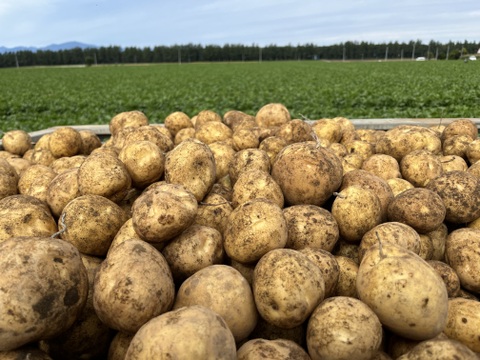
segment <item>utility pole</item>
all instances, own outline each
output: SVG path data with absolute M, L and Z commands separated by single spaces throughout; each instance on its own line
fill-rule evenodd
M 178 51 L 178 63 L 180 66 L 181 62 L 181 49 L 179 46 Z
M 438 46 L 436 49 L 436 53 L 435 60 L 438 60 Z
M 401 52 L 401 59 L 403 62 L 404 51 L 402 47 Z
M 412 60 L 416 59 L 415 58 L 415 47 L 416 43 L 414 43 L 413 46 L 412 56 Z
M 15 51 L 15 59 L 16 67 L 19 68 L 19 64 L 17 54 Z
M 385 57 L 385 61 L 389 60 L 388 59 L 388 45 L 386 48 Z
M 262 48 L 263 47 L 259 46 L 259 62 L 262 62 Z
M 450 59 L 449 58 L 449 52 L 450 44 L 447 45 L 446 60 Z
M 343 56 L 342 60 L 345 61 L 346 59 L 346 53 L 345 42 L 343 45 Z

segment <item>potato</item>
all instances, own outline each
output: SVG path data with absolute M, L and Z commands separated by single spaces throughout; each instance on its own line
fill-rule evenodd
M 151 185 L 136 199 L 132 207 L 132 217 L 134 229 L 141 238 L 147 241 L 156 243 L 167 241 L 180 234 L 193 223 L 197 211 L 198 205 L 194 195 L 182 185 L 159 182 Z
M 151 320 L 136 333 L 131 342 L 124 360 L 141 359 L 161 359 L 170 357 L 177 359 L 203 359 L 236 360 L 236 347 L 234 338 L 223 319 L 213 311 L 201 306 L 189 306 L 165 313 Z
M 93 305 L 99 318 L 111 328 L 128 333 L 135 333 L 149 320 L 170 310 L 174 302 L 175 288 L 171 272 L 163 255 L 152 246 L 142 240 L 134 239 L 128 239 L 112 249 L 96 274 L 94 285 Z M 142 266 L 138 266 L 141 262 Z
M 81 195 L 78 186 L 78 168 L 73 168 L 58 175 L 53 178 L 48 185 L 47 190 L 46 201 L 53 215 L 58 218 L 61 214 L 65 206 L 72 200 Z
M 42 150 L 49 149 L 49 139 L 51 135 L 51 133 L 46 133 L 38 139 L 36 143 L 34 145 L 34 150 Z
M 292 120 L 289 112 L 287 108 L 283 104 L 275 103 L 270 103 L 265 105 L 259 109 L 255 116 L 255 120 L 259 127 L 278 127 Z
M 82 142 L 81 151 L 80 149 L 80 154 L 88 156 L 94 149 L 101 147 L 102 143 L 102 142 L 100 138 L 94 131 L 90 130 L 78 130 L 79 135 L 80 134 Z
M 179 284 L 200 270 L 208 266 L 222 263 L 224 258 L 223 240 L 222 235 L 218 230 L 210 227 L 193 224 L 181 234 L 173 239 L 163 248 L 162 252 L 172 272 L 175 282 Z
M 358 266 L 359 250 L 359 243 L 355 242 L 350 242 L 340 237 L 335 247 L 332 252 L 333 255 L 338 256 L 342 256 L 347 257 L 353 260 Z
M 319 267 L 322 273 L 324 279 L 325 287 L 325 298 L 332 296 L 336 288 L 340 273 L 340 268 L 336 259 L 330 252 L 322 249 L 316 249 L 309 247 L 298 250 L 305 255 Z
M 9 164 L 6 160 L 0 158 L 0 200 L 7 197 L 12 195 L 16 195 L 18 192 L 17 183 L 18 185 L 19 176 L 15 170 L 15 168 Z
M 444 140 L 442 145 L 443 155 L 447 156 L 454 155 L 462 158 L 467 159 L 466 153 L 470 143 L 474 140 L 469 135 L 455 135 L 450 137 L 449 137 Z
M 270 174 L 262 170 L 257 170 L 248 170 L 241 173 L 233 187 L 232 200 L 232 206 L 235 208 L 244 203 L 257 198 L 265 198 L 275 203 L 282 209 L 284 205 L 284 197 L 280 187 L 271 176 Z
M 273 178 L 280 186 L 284 194 L 286 203 L 291 205 L 304 204 L 308 204 L 322 206 L 340 186 L 342 181 L 342 166 L 340 160 L 334 153 L 327 149 L 316 147 L 315 143 L 311 142 L 307 142 L 289 145 L 278 153 L 271 172 Z M 292 179 L 298 179 L 298 181 L 292 181 Z
M 266 152 L 270 160 L 270 164 L 273 165 L 276 156 L 282 149 L 288 145 L 287 141 L 284 139 L 280 137 L 276 136 L 270 136 L 265 139 L 259 144 L 258 148 Z
M 444 282 L 435 270 L 416 254 L 398 245 L 380 241 L 377 246 L 373 246 L 368 249 L 359 267 L 356 283 L 359 298 L 375 312 L 384 326 L 396 334 L 415 340 L 424 340 L 429 339 L 441 333 L 447 321 L 448 301 L 448 295 Z
M 82 150 L 83 143 L 81 136 L 78 131 L 71 127 L 61 127 L 54 130 L 51 134 L 49 138 L 48 148 L 54 157 L 56 158 L 73 156 L 79 154 Z
M 477 162 L 473 164 L 467 169 L 467 173 L 471 174 L 472 175 L 478 179 L 480 180 L 480 161 L 477 161 Z
M 130 344 L 133 338 L 134 334 L 130 334 L 122 332 L 118 332 L 113 338 L 110 344 L 107 360 L 124 360 Z
M 389 155 L 400 161 L 407 154 L 416 150 L 426 150 L 434 154 L 441 154 L 441 141 L 437 134 L 434 130 L 420 126 L 412 125 L 401 125 L 387 131 L 384 136 L 381 137 L 376 144 L 376 152 Z
M 325 286 L 322 272 L 318 266 L 305 255 L 295 250 L 289 249 L 276 249 L 267 253 L 260 259 L 255 268 L 252 287 L 255 301 L 260 316 L 273 325 L 286 329 L 295 327 L 303 323 L 310 315 L 318 304 L 325 298 Z
M 188 128 L 193 128 L 193 125 L 188 115 L 181 111 L 177 111 L 170 114 L 166 117 L 164 121 L 164 125 L 170 132 L 174 138 L 178 132 L 183 129 Z
M 232 135 L 232 146 L 235 151 L 241 151 L 239 150 L 258 148 L 260 143 L 260 138 L 258 132 L 254 129 L 237 129 Z
M 132 180 L 132 185 L 138 188 L 143 188 L 159 180 L 163 176 L 165 163 L 165 156 L 163 152 L 155 143 L 148 141 L 137 141 L 125 145 L 120 152 L 118 156 L 125 166 Z
M 419 234 L 409 225 L 398 222 L 386 222 L 376 226 L 364 234 L 359 245 L 359 255 L 358 259 L 360 264 L 365 254 L 365 253 L 371 246 L 378 245 L 379 237 L 382 243 L 389 242 L 402 246 L 418 255 L 421 247 Z
M 448 233 L 448 228 L 443 222 L 438 228 L 425 234 L 430 238 L 432 242 L 433 248 L 432 260 L 436 260 L 443 261 L 444 259 L 445 246 Z
M 425 150 L 416 150 L 418 151 L 413 151 L 405 155 L 400 162 L 400 168 L 402 177 L 416 187 L 425 187 L 429 181 L 443 174 L 443 168 L 439 157 Z
M 72 325 L 84 306 L 87 298 L 88 288 L 87 272 L 83 264 L 78 251 L 74 246 L 60 239 L 37 237 L 18 237 L 9 239 L 0 243 L 0 251 L 3 255 L 0 259 L 0 271 L 3 275 L 0 279 L 0 345 L 0 351 L 6 351 L 15 349 L 27 343 L 60 335 Z
M 6 160 L 8 164 L 9 164 L 13 167 L 19 177 L 23 171 L 29 167 L 33 165 L 31 161 L 21 157 L 10 157 L 12 158 L 3 159 L 1 160 Z
M 185 128 L 178 131 L 174 138 L 174 145 L 178 145 L 179 144 L 183 141 L 189 138 L 194 138 L 195 134 L 195 130 L 192 126 L 192 128 Z
M 473 164 L 480 160 L 480 139 L 476 138 L 476 139 L 469 143 L 469 144 L 466 150 L 466 154 L 469 164 Z
M 465 135 L 469 136 L 473 140 L 478 137 L 478 130 L 476 124 L 472 120 L 468 119 L 457 119 L 446 126 L 441 135 L 442 141 L 444 141 L 448 138 L 458 135 Z
M 214 155 L 208 146 L 196 139 L 187 139 L 180 144 L 167 154 L 165 162 L 165 179 L 167 183 L 184 185 L 194 196 L 200 202 L 211 189 L 216 180 L 216 171 Z
M 433 255 L 433 245 L 432 241 L 429 236 L 428 236 L 424 234 L 420 234 L 420 250 L 418 254 L 423 260 L 431 260 Z
M 342 125 L 338 122 L 331 119 L 321 119 L 314 121 L 311 127 L 317 138 L 326 140 L 327 142 L 331 144 L 340 142 L 342 135 Z
M 346 148 L 343 144 L 337 143 L 332 143 L 328 146 L 328 150 L 329 149 L 337 155 L 337 157 L 342 158 L 347 155 L 348 155 Z
M 359 154 L 354 153 L 350 153 L 341 158 L 341 159 L 343 170 L 343 174 L 345 174 L 351 171 L 361 169 L 363 165 L 363 157 Z
M 248 263 L 257 261 L 269 251 L 275 249 L 282 248 L 286 245 L 288 234 L 287 225 L 281 208 L 274 203 L 268 200 L 260 198 L 246 202 L 234 209 L 230 215 L 224 234 L 224 247 L 227 254 L 230 258 L 243 263 Z
M 48 186 L 52 180 L 56 177 L 56 173 L 48 166 L 36 164 L 31 166 L 23 172 L 18 181 L 18 190 L 20 194 L 32 196 L 41 200 L 45 202 L 47 199 L 47 192 Z
M 199 126 L 200 126 L 208 122 L 217 122 L 222 123 L 222 117 L 217 113 L 215 111 L 206 109 L 199 112 L 192 121 L 194 120 L 194 126 L 196 130 Z
M 310 357 L 305 350 L 293 341 L 284 339 L 269 340 L 263 339 L 253 339 L 244 343 L 237 351 L 237 360 L 259 360 L 264 359 L 267 357 L 271 359 L 284 360 L 292 359 L 305 360 L 310 360 Z
M 78 182 L 79 190 L 82 195 L 96 195 L 103 196 L 115 202 L 119 202 L 124 199 L 131 187 L 132 181 L 127 169 L 119 158 L 107 153 L 97 153 L 89 156 L 82 164 L 79 168 L 78 175 Z
M 369 172 L 385 180 L 401 177 L 400 167 L 396 159 L 391 156 L 384 154 L 373 154 L 362 162 L 362 169 Z
M 146 115 L 140 111 L 135 110 L 133 111 L 128 111 L 117 114 L 110 120 L 109 125 L 109 129 L 112 136 L 115 137 L 122 129 L 129 128 L 137 128 L 141 126 L 145 126 L 149 123 L 148 119 Z
M 198 206 L 198 208 L 194 223 L 195 224 L 207 226 L 216 229 L 223 235 L 226 228 L 228 222 L 228 218 L 233 210 L 233 208 L 227 200 L 223 196 L 213 193 L 209 193 L 204 199 Z
M 353 123 L 347 118 L 343 117 L 335 117 L 331 119 L 336 123 L 340 124 L 342 131 L 342 136 L 343 138 L 343 134 L 348 131 L 355 131 L 355 127 Z
M 68 157 L 62 157 L 57 159 L 50 164 L 51 169 L 57 174 L 67 171 L 74 168 L 79 168 L 86 158 L 86 156 L 82 155 L 74 155 L 76 156 Z
M 0 199 L 0 243 L 5 240 L 11 237 L 25 236 L 38 237 L 49 237 L 57 231 L 57 225 L 47 205 L 42 201 L 27 195 L 14 195 Z
M 443 172 L 454 171 L 465 171 L 468 169 L 468 165 L 466 161 L 461 157 L 454 155 L 451 155 L 447 156 L 442 156 L 439 158 L 442 166 Z
M 446 209 L 441 197 L 434 191 L 424 188 L 409 189 L 396 196 L 390 204 L 387 212 L 389 221 L 405 223 L 413 228 L 420 233 L 427 233 L 434 230 L 440 226 L 445 219 L 446 213 Z
M 414 188 L 414 187 L 411 183 L 404 179 L 400 178 L 392 178 L 387 180 L 387 183 L 391 189 L 394 196 L 395 197 L 396 196 L 405 190 Z
M 358 298 L 357 290 L 356 285 L 356 280 L 359 266 L 355 260 L 349 257 L 344 256 L 340 255 L 335 255 L 335 259 L 338 265 L 339 269 L 339 275 L 338 279 L 333 296 L 345 296 L 354 298 Z
M 478 300 L 474 300 L 458 298 L 453 298 L 448 300 L 448 317 L 447 322 L 443 331 L 450 339 L 456 340 L 467 346 L 471 350 L 475 352 L 480 352 L 480 339 L 478 335 L 478 330 L 480 327 L 480 303 Z
M 227 265 L 210 265 L 196 272 L 183 282 L 178 291 L 175 301 L 173 309 L 198 305 L 208 308 L 214 311 L 223 318 L 233 335 L 236 342 L 246 339 L 255 327 L 257 320 L 257 312 L 251 288 L 247 281 L 238 271 Z
M 477 355 L 466 346 L 457 341 L 449 339 L 432 339 L 421 342 L 408 352 L 396 359 L 399 360 L 412 360 L 433 359 L 444 360 L 455 359 L 476 360 L 478 359 Z
M 353 153 L 361 156 L 362 160 L 364 161 L 370 157 L 375 154 L 375 149 L 373 145 L 372 144 L 362 140 L 351 140 L 351 141 L 344 143 L 344 145 L 347 151 L 347 154 L 351 154 Z
M 112 241 L 118 231 L 127 219 L 125 212 L 115 203 L 101 196 L 95 195 L 84 195 L 75 198 L 65 206 L 60 217 L 63 222 L 64 230 L 61 234 L 61 238 L 73 244 L 82 253 L 90 255 L 102 256 L 106 255 Z
M 253 125 L 250 126 L 253 127 L 257 126 L 255 121 L 255 117 L 244 112 L 236 110 L 229 110 L 223 114 L 223 118 L 222 119 L 223 123 L 230 127 L 234 132 L 238 126 L 244 126 L 249 123 Z
M 327 210 L 314 205 L 294 205 L 284 209 L 283 213 L 287 223 L 288 231 L 288 239 L 285 247 L 299 250 L 307 247 L 317 249 L 322 249 L 331 252 L 338 240 L 339 236 L 339 228 L 334 216 Z
M 338 225 L 340 236 L 347 241 L 356 242 L 360 241 L 364 234 L 371 229 L 381 223 L 382 217 L 382 210 L 380 200 L 374 192 L 366 188 L 361 187 L 357 185 L 353 185 L 345 188 L 337 195 L 333 203 L 331 212 Z
M 245 171 L 254 169 L 258 170 L 262 170 L 269 173 L 271 167 L 269 158 L 266 152 L 262 150 L 256 149 L 244 149 L 236 153 L 233 158 L 228 173 L 233 186 L 236 182 L 240 174 Z
M 14 360 L 20 359 L 43 360 L 53 360 L 48 354 L 34 346 L 30 345 L 28 345 L 9 351 L 0 351 L 0 360 Z
M 141 126 L 130 131 L 126 134 L 125 138 L 124 143 L 119 146 L 120 148 L 125 146 L 131 143 L 139 141 L 149 141 L 153 143 L 159 147 L 162 152 L 167 152 L 173 149 L 174 145 L 170 138 L 164 134 L 159 131 L 156 126 Z
M 288 144 L 309 141 L 313 140 L 312 133 L 312 128 L 310 124 L 302 120 L 298 119 L 294 119 L 285 123 L 280 126 L 276 132 L 276 136 L 280 137 L 286 140 Z
M 480 180 L 467 172 L 456 171 L 452 171 L 444 174 L 429 182 L 427 188 L 435 192 L 441 197 L 446 209 L 446 213 L 445 220 L 452 223 L 467 223 L 474 220 L 480 216 Z
M 329 359 L 345 359 L 354 358 L 358 360 L 370 360 L 373 356 L 380 348 L 382 341 L 382 326 L 376 314 L 365 304 L 357 299 L 341 296 L 326 299 L 316 307 L 308 322 L 307 333 L 307 345 L 309 354 L 312 360 Z
M 22 156 L 24 155 L 26 151 L 32 148 L 32 140 L 30 135 L 26 131 L 22 130 L 12 130 L 4 133 L 2 140 L 2 145 L 4 149 L 12 154 Z
M 221 122 L 215 121 L 210 121 L 202 124 L 198 124 L 195 128 L 195 138 L 208 145 L 209 144 L 219 141 L 223 141 L 228 139 L 232 137 L 233 133 L 231 129 L 226 125 Z
M 445 257 L 446 263 L 454 269 L 458 275 L 463 288 L 476 293 L 480 293 L 480 229 L 468 228 L 461 228 L 450 232 L 447 238 L 445 246 Z
M 445 263 L 441 261 L 435 260 L 427 260 L 428 264 L 434 268 L 438 273 L 441 277 L 444 282 L 447 289 L 448 297 L 450 298 L 458 296 L 460 289 L 460 280 L 455 270 Z

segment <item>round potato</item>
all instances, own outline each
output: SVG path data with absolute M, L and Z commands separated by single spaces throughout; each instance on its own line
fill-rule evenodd
M 318 266 L 305 255 L 295 250 L 289 249 L 276 249 L 267 253 L 260 259 L 255 268 L 252 287 L 256 305 L 261 317 L 270 323 L 282 328 L 293 328 L 303 323 L 310 315 L 318 304 L 325 298 L 325 285 L 322 272 Z
M 230 110 L 225 112 L 223 116 L 222 121 L 234 131 L 235 131 L 237 127 L 246 126 L 246 124 L 253 124 L 249 127 L 256 127 L 255 117 L 244 112 L 236 110 Z
M 84 155 L 74 155 L 76 156 L 69 157 L 65 157 L 59 158 L 54 161 L 50 164 L 50 166 L 54 171 L 57 175 L 68 170 L 75 168 L 79 168 L 83 162 L 86 158 L 86 156 Z
M 427 188 L 437 193 L 444 203 L 446 210 L 445 220 L 452 223 L 467 223 L 474 220 L 480 216 L 480 180 L 467 172 L 457 171 L 451 171 L 444 174 L 429 182 Z
M 280 137 L 286 140 L 288 144 L 309 141 L 313 140 L 312 133 L 312 128 L 310 124 L 302 120 L 298 119 L 293 120 L 289 121 L 280 126 L 276 132 L 276 136 Z
M 149 122 L 147 116 L 143 112 L 136 110 L 128 111 L 117 114 L 110 120 L 109 125 L 109 129 L 112 136 L 115 137 L 122 129 L 129 128 L 137 128 L 141 126 L 146 126 Z
M 164 125 L 170 132 L 174 138 L 178 132 L 183 129 L 188 128 L 193 128 L 193 125 L 188 115 L 181 111 L 177 111 L 170 114 L 166 117 L 164 121 Z
M 477 355 L 465 345 L 458 341 L 450 339 L 430 339 L 432 340 L 427 340 L 420 343 L 403 355 L 395 359 L 398 360 L 418 360 L 427 359 L 448 360 L 453 359 L 476 360 L 478 359 Z
M 20 194 L 32 196 L 46 202 L 47 198 L 48 187 L 51 181 L 56 177 L 56 173 L 50 167 L 43 165 L 36 164 L 31 166 L 24 171 L 19 178 L 18 183 L 18 190 Z
M 378 246 L 373 246 L 368 249 L 359 267 L 356 283 L 359 298 L 375 312 L 383 325 L 394 333 L 413 340 L 424 340 L 429 339 L 441 333 L 447 321 L 448 301 L 448 294 L 444 282 L 435 270 L 425 261 L 413 252 L 395 244 L 379 241 Z
M 78 130 L 82 140 L 82 144 L 80 154 L 88 156 L 94 149 L 101 147 L 102 143 L 101 139 L 100 138 L 96 133 L 91 130 Z
M 115 202 L 119 202 L 124 199 L 131 187 L 131 178 L 123 162 L 117 157 L 107 153 L 96 153 L 90 155 L 82 164 L 79 168 L 78 175 L 78 184 L 79 190 L 82 195 L 97 195 L 105 197 Z
M 237 351 L 237 360 L 260 360 L 265 359 L 266 356 L 271 359 L 284 360 L 294 359 L 303 360 L 310 360 L 311 358 L 304 349 L 294 342 L 290 340 L 282 339 L 271 340 L 263 339 L 253 339 L 244 343 Z
M 460 280 L 457 274 L 454 269 L 447 264 L 441 261 L 435 260 L 427 260 L 428 264 L 436 270 L 443 280 L 446 286 L 449 299 L 450 298 L 457 297 L 460 291 Z
M 49 149 L 53 156 L 56 158 L 73 156 L 79 154 L 82 150 L 83 143 L 81 136 L 78 131 L 71 127 L 62 127 L 57 129 L 52 132 L 49 138 Z
M 195 218 L 198 206 L 195 196 L 187 189 L 184 186 L 176 184 L 168 184 L 164 182 L 159 182 L 151 185 L 136 199 L 132 207 L 132 217 L 134 229 L 141 238 L 147 241 L 156 243 L 167 241 L 180 234 L 192 224 Z
M 229 217 L 224 236 L 224 247 L 227 254 L 232 259 L 242 263 L 248 263 L 257 261 L 268 252 L 274 249 L 283 248 L 286 244 L 288 236 L 288 231 L 286 222 L 281 208 L 274 203 L 266 199 L 260 198 L 242 204 L 233 210 Z
M 382 341 L 382 326 L 376 314 L 365 304 L 359 300 L 354 298 L 338 296 L 326 299 L 319 305 L 318 305 L 308 321 L 307 334 L 307 345 L 309 354 L 312 360 L 331 359 L 347 359 L 354 358 L 358 360 L 370 360 L 373 356 L 380 348 Z
M 90 255 L 102 256 L 106 255 L 113 240 L 118 231 L 126 221 L 127 217 L 124 211 L 115 203 L 101 196 L 95 195 L 84 195 L 75 198 L 65 206 L 60 217 L 60 224 L 64 227 L 59 230 L 64 230 L 61 234 L 61 238 L 73 244 L 82 253 Z
M 405 191 L 395 197 L 388 207 L 388 217 L 389 221 L 405 223 L 413 228 L 420 233 L 427 233 L 436 229 L 442 224 L 445 219 L 446 213 L 446 209 L 441 197 L 434 191 L 424 188 L 414 188 Z
M 444 139 L 442 147 L 444 157 L 445 156 L 454 155 L 462 158 L 467 159 L 466 151 L 469 147 L 470 143 L 475 139 L 467 135 L 455 135 Z
M 31 161 L 21 157 L 9 157 L 11 158 L 2 159 L 5 160 L 13 167 L 16 172 L 19 177 L 23 171 L 27 168 L 33 165 Z
M 213 311 L 203 306 L 194 305 L 171 311 L 152 319 L 136 333 L 131 342 L 124 360 L 143 359 L 160 359 L 170 357 L 176 359 L 205 359 L 236 360 L 236 346 L 234 338 L 224 319 Z
M 235 184 L 240 174 L 248 170 L 254 170 L 252 169 L 261 170 L 270 173 L 271 166 L 269 157 L 265 151 L 257 149 L 249 148 L 237 152 L 234 156 L 232 160 L 231 165 L 229 169 L 229 176 L 232 184 Z
M 222 195 L 211 193 L 205 197 L 205 198 L 198 206 L 197 213 L 194 222 L 195 224 L 207 226 L 213 228 L 217 230 L 223 235 L 227 225 L 229 216 L 233 210 L 233 208 L 230 204 Z
M 22 156 L 26 153 L 26 151 L 32 148 L 32 140 L 30 135 L 26 131 L 22 130 L 12 130 L 5 133 L 2 138 L 2 145 L 4 149 L 12 154 Z
M 283 213 L 287 223 L 288 231 L 288 238 L 286 247 L 298 250 L 306 248 L 322 249 L 331 252 L 335 246 L 339 238 L 339 228 L 334 216 L 327 210 L 314 205 L 294 205 L 284 209 Z
M 351 154 L 354 153 L 360 155 L 363 161 L 364 161 L 370 157 L 375 154 L 375 149 L 373 145 L 372 144 L 362 140 L 351 140 L 351 141 L 344 143 L 344 145 L 347 151 L 347 154 Z
M 340 186 L 342 181 L 342 166 L 340 160 L 334 153 L 327 149 L 317 147 L 314 142 L 306 142 L 289 145 L 282 150 L 278 154 L 272 168 L 272 177 L 280 186 L 284 194 L 286 203 L 291 205 L 304 204 L 308 204 L 320 206 L 324 204 Z M 298 179 L 293 182 L 292 179 Z
M 175 146 L 179 144 L 185 140 L 190 138 L 194 138 L 195 134 L 195 130 L 192 126 L 192 128 L 185 128 L 178 131 L 174 138 L 174 144 Z
M 208 145 L 214 157 L 216 178 L 216 181 L 218 181 L 229 173 L 229 169 L 235 155 L 236 151 L 230 145 L 225 142 L 215 142 Z
M 311 127 L 317 138 L 326 140 L 327 142 L 331 144 L 340 142 L 342 135 L 342 125 L 338 122 L 332 119 L 328 119 L 324 118 L 326 119 L 321 119 L 314 121 Z
M 163 176 L 165 164 L 165 156 L 162 150 L 155 144 L 149 141 L 136 141 L 125 145 L 120 152 L 118 156 L 125 166 L 132 180 L 133 187 L 144 188 L 158 180 Z
M 234 150 L 238 151 L 246 149 L 257 148 L 259 147 L 260 141 L 259 135 L 255 128 L 249 129 L 245 129 L 241 128 L 236 130 L 233 134 L 231 139 L 232 141 L 232 146 Z
M 42 201 L 27 195 L 11 195 L 0 200 L 0 243 L 5 240 L 11 237 L 25 236 L 36 237 L 49 237 L 57 231 L 57 225 L 47 205 Z
M 366 188 L 357 185 L 353 185 L 345 188 L 337 195 L 333 203 L 331 212 L 338 225 L 340 236 L 347 241 L 355 242 L 359 242 L 365 233 L 376 226 L 381 223 L 382 217 L 382 210 L 380 200 L 374 192 Z
M 427 260 L 427 261 L 432 259 L 433 253 L 433 245 L 432 241 L 430 237 L 424 234 L 420 234 L 420 250 L 418 254 L 422 259 Z
M 447 156 L 443 156 L 439 157 L 443 171 L 443 172 L 454 171 L 465 171 L 468 169 L 468 165 L 466 161 L 461 157 L 456 155 L 451 155 Z
M 281 188 L 275 181 L 270 174 L 262 170 L 255 170 L 248 170 L 241 173 L 238 178 L 233 187 L 232 200 L 232 206 L 235 208 L 245 202 L 259 198 L 264 198 L 270 200 L 276 204 L 282 209 L 284 205 L 284 197 Z
M 231 267 L 226 265 L 212 265 L 199 270 L 183 282 L 178 291 L 175 301 L 173 309 L 197 305 L 203 306 L 212 310 L 223 318 L 228 326 L 234 337 L 236 342 L 244 340 L 252 332 L 256 325 L 257 321 L 257 312 L 251 288 L 247 281 L 238 271 Z
M 222 123 L 222 117 L 217 113 L 215 111 L 206 109 L 199 112 L 195 117 L 195 119 L 192 119 L 195 129 L 196 129 L 200 126 L 208 122 L 217 122 Z
M 369 157 L 363 161 L 362 165 L 362 169 L 371 173 L 385 180 L 401 177 L 400 167 L 396 159 L 391 156 L 384 154 L 374 154 Z
M 181 234 L 173 239 L 163 248 L 162 252 L 172 271 L 173 277 L 177 284 L 181 283 L 186 279 L 205 267 L 216 264 L 222 264 L 224 257 L 223 241 L 222 234 L 217 230 L 210 227 L 193 224 Z
M 458 135 L 465 135 L 469 136 L 473 140 L 478 137 L 478 130 L 476 124 L 472 120 L 468 119 L 457 119 L 446 126 L 441 135 L 442 141 L 444 141 L 448 138 Z
M 47 189 L 46 201 L 50 208 L 53 215 L 58 218 L 67 204 L 74 199 L 81 195 L 78 186 L 78 168 L 73 168 L 58 175 L 49 182 Z
M 480 302 L 476 300 L 465 299 L 461 298 L 453 298 L 448 300 L 448 315 L 447 322 L 443 331 L 451 339 L 457 340 L 467 346 L 471 350 L 475 352 L 480 352 L 480 339 L 478 335 L 478 330 L 480 327 Z
M 200 141 L 195 139 L 187 139 L 177 146 L 167 154 L 165 162 L 165 179 L 167 183 L 178 184 L 182 185 L 190 191 L 195 197 L 200 202 L 211 189 L 216 180 L 216 171 L 214 155 L 208 146 Z
M 113 338 L 110 344 L 107 360 L 124 360 L 130 344 L 133 338 L 134 334 L 130 334 L 122 332 L 118 332 Z
M 228 139 L 232 137 L 233 133 L 231 129 L 228 126 L 221 122 L 215 121 L 210 121 L 205 123 L 197 125 L 195 128 L 195 138 L 208 145 L 209 144 L 219 141 L 223 141 Z
M 363 158 L 361 155 L 354 153 L 348 153 L 343 157 L 341 159 L 343 170 L 343 174 L 345 174 L 351 171 L 361 169 L 363 165 Z
M 88 287 L 88 281 L 87 272 L 77 249 L 69 243 L 59 239 L 39 237 L 19 237 L 9 239 L 0 243 L 0 270 L 2 274 L 0 282 L 0 351 L 9 351 L 31 342 L 60 335 L 72 325 L 82 310 L 87 299 Z
M 402 177 L 416 187 L 425 187 L 429 181 L 443 174 L 443 168 L 439 157 L 425 150 L 416 150 L 418 151 L 413 151 L 405 155 L 400 162 L 400 168 Z
M 17 184 L 18 184 L 19 177 L 14 167 L 9 164 L 5 159 L 0 159 L 0 200 L 7 197 L 12 195 L 16 195 L 18 192 Z
M 478 138 L 474 140 L 468 145 L 468 146 L 466 150 L 466 154 L 469 164 L 473 164 L 480 160 L 480 139 Z
M 146 242 L 136 239 L 128 239 L 114 247 L 109 253 L 107 258 L 101 265 L 95 277 L 93 296 L 93 305 L 99 318 L 111 328 L 128 333 L 135 333 L 149 320 L 171 309 L 174 301 L 175 287 L 170 269 L 162 254 Z M 138 266 L 141 262 L 142 266 Z
M 339 269 L 339 275 L 337 283 L 335 287 L 334 296 L 345 296 L 353 298 L 358 298 L 358 295 L 356 285 L 356 280 L 358 272 L 359 267 L 356 260 L 346 256 L 340 255 L 335 255 L 335 259 L 338 265 Z
M 273 165 L 276 156 L 282 149 L 288 145 L 287 141 L 284 139 L 280 137 L 276 136 L 270 136 L 265 139 L 259 144 L 258 148 L 266 152 L 270 160 L 270 164 Z
M 162 152 L 167 152 L 173 149 L 174 145 L 171 139 L 166 135 L 159 131 L 157 127 L 148 125 L 149 126 L 142 126 L 131 130 L 126 133 L 124 142 L 118 146 L 120 148 L 131 143 L 139 141 L 149 141 L 153 143 L 159 147 Z
M 278 127 L 292 120 L 289 112 L 287 108 L 283 104 L 275 103 L 271 103 L 265 105 L 259 109 L 255 116 L 255 120 L 258 126 L 267 128 L 268 127 Z
M 406 190 L 414 188 L 414 187 L 411 183 L 404 179 L 400 178 L 392 178 L 387 180 L 387 183 L 391 189 L 394 197 Z
M 340 268 L 336 259 L 334 255 L 331 254 L 331 252 L 321 249 L 315 249 L 310 247 L 306 247 L 298 251 L 305 255 L 319 267 L 322 273 L 324 279 L 325 287 L 325 298 L 329 297 L 333 295 L 339 278 L 340 272 Z

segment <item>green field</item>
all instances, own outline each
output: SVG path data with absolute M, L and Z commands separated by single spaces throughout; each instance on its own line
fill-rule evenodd
M 106 124 L 117 113 L 129 110 L 140 110 L 146 113 L 152 123 L 161 122 L 171 112 L 180 110 L 192 116 L 204 109 L 210 109 L 222 114 L 233 109 L 253 114 L 266 103 L 279 102 L 287 106 L 294 118 L 305 116 L 311 119 L 339 116 L 360 118 L 480 117 L 480 62 L 444 61 L 413 62 L 409 61 L 369 62 L 335 62 L 294 61 L 285 62 L 165 64 L 140 66 L 21 68 L 0 69 L 0 130 L 22 129 L 32 131 L 57 125 Z

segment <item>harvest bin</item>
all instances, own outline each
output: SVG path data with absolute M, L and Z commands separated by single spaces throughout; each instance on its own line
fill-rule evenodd
M 356 128 L 383 130 L 388 130 L 400 125 L 416 125 L 425 126 L 446 125 L 460 118 L 387 118 L 385 119 L 349 119 L 354 124 Z M 91 130 L 102 139 L 108 138 L 110 136 L 109 125 L 66 125 L 77 130 Z M 31 132 L 30 135 L 34 143 L 42 136 L 53 131 L 62 126 L 58 126 Z M 480 132 L 480 118 L 464 118 L 472 121 L 476 124 Z M 0 138 L 0 149 L 3 149 L 2 145 L 2 141 Z

